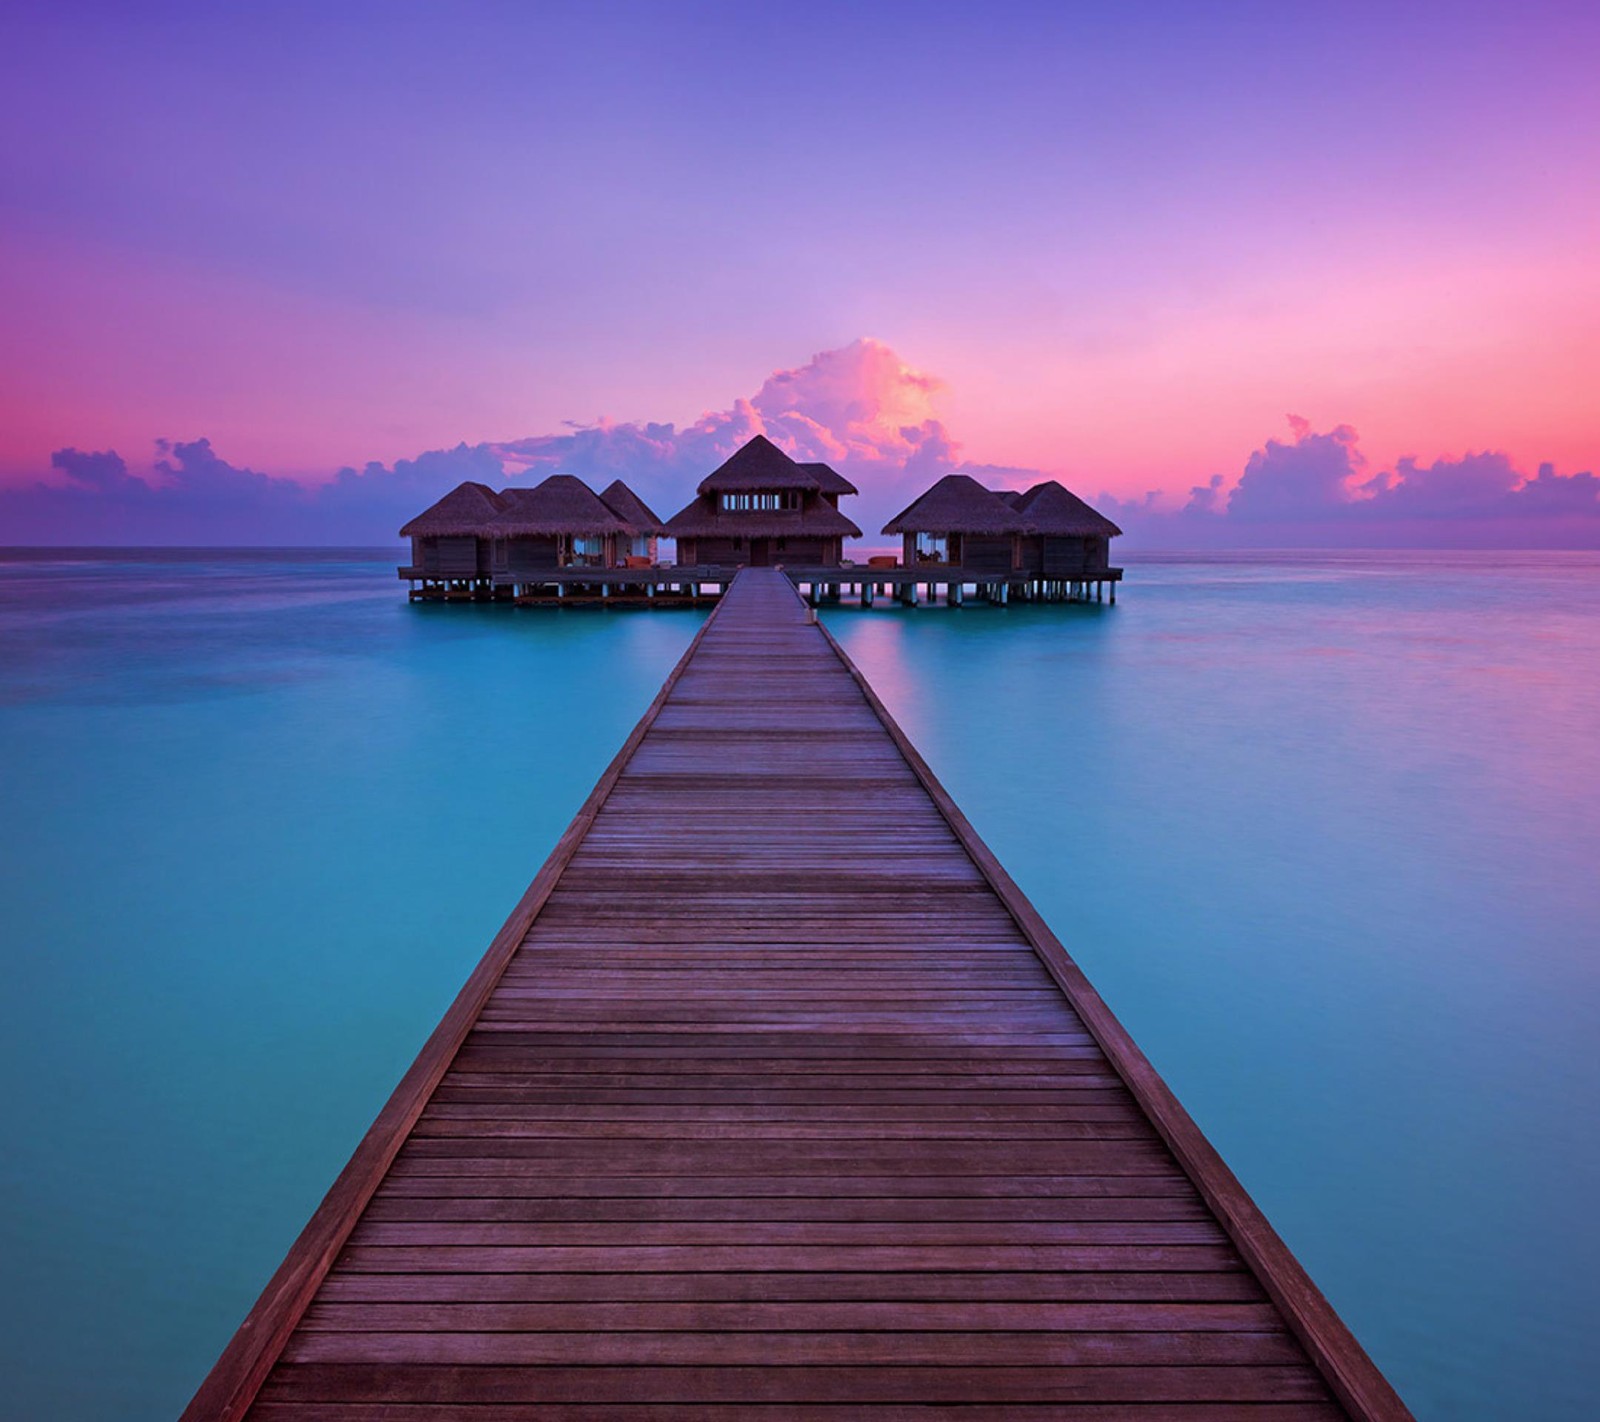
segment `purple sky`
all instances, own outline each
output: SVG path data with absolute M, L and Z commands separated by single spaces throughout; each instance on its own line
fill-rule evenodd
M 0 399 L 0 542 L 380 541 L 442 481 L 554 466 L 622 472 L 674 507 L 740 431 L 760 428 L 862 475 L 864 528 L 922 476 L 970 465 L 1010 483 L 1047 471 L 1154 538 L 1324 541 L 1600 543 L 1593 482 L 1574 476 L 1600 465 L 1600 10 L 1586 4 L 1287 7 L 1042 5 L 11 6 L 0 55 Z

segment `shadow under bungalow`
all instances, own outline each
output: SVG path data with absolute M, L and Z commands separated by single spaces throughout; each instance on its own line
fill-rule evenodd
M 965 474 L 947 474 L 886 524 L 881 533 L 901 537 L 901 553 L 849 561 L 844 544 L 862 533 L 838 505 L 858 490 L 826 463 L 798 463 L 761 435 L 754 437 L 700 483 L 694 501 L 664 522 L 620 479 L 598 493 L 573 475 L 553 474 L 532 488 L 493 489 L 478 482 L 464 482 L 399 530 L 412 544 L 411 562 L 398 570 L 415 600 L 674 605 L 715 600 L 743 566 L 779 566 L 813 603 L 855 597 L 869 607 L 880 596 L 911 604 L 940 597 L 957 606 L 969 595 L 988 602 L 1114 600 L 1123 569 L 1110 565 L 1110 540 L 1122 530 L 1053 479 L 1022 491 L 990 490 Z M 676 555 L 669 563 L 659 557 L 661 538 L 674 539 Z

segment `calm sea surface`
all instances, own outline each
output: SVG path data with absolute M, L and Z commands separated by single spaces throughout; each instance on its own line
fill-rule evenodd
M 828 611 L 829 625 L 1420 1418 L 1591 1419 L 1600 1390 L 1600 722 L 1600 556 L 1372 554 L 1133 559 L 1119 606 Z M 159 1420 L 179 1411 L 699 622 L 701 615 L 407 606 L 388 553 L 0 555 L 0 1072 L 0 1416 Z

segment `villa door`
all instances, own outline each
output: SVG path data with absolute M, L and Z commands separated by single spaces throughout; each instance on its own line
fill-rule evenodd
M 768 539 L 750 539 L 750 566 L 764 567 L 769 565 L 769 551 L 770 543 Z

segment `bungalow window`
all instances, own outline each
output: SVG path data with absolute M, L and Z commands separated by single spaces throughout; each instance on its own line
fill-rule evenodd
M 601 566 L 604 562 L 604 537 L 599 535 L 584 536 L 562 536 L 560 562 L 565 565 L 580 566 Z
M 946 563 L 950 561 L 950 536 L 918 533 L 915 542 L 915 552 L 917 561 L 927 563 Z
M 722 511 L 729 512 L 796 510 L 800 507 L 800 493 L 797 489 L 785 491 L 724 493 L 720 495 L 719 506 Z

